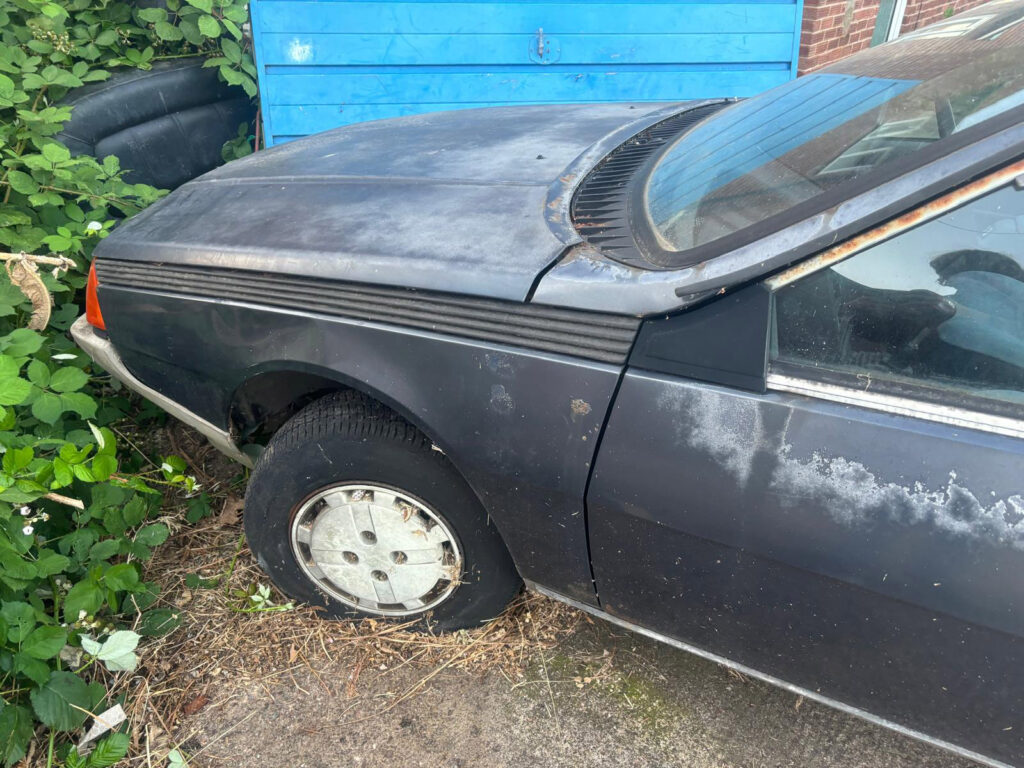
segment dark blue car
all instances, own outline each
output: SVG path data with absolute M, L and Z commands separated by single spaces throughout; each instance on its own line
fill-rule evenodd
M 74 325 L 74 336 L 104 369 L 199 430 L 228 455 L 253 466 L 245 512 L 248 543 L 280 589 L 334 617 L 392 616 L 444 630 L 478 624 L 498 614 L 523 583 L 596 615 L 993 766 L 1024 762 L 1024 3 L 994 2 L 745 101 L 715 100 L 662 106 L 617 104 L 467 110 L 355 125 L 256 154 L 192 181 L 121 227 L 97 249 L 87 315 Z

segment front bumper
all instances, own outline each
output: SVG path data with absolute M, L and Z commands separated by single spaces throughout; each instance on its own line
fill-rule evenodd
M 213 446 L 227 456 L 247 466 L 252 467 L 252 459 L 240 450 L 228 432 L 219 428 L 157 391 L 139 381 L 125 366 L 111 342 L 97 334 L 84 315 L 76 320 L 71 328 L 71 334 L 75 341 L 96 363 L 129 388 L 160 407 L 176 418 L 203 434 Z

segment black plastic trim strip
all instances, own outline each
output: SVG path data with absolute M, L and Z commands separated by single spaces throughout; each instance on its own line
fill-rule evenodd
M 699 106 L 669 117 L 640 132 L 608 154 L 584 179 L 574 195 L 571 206 L 571 219 L 579 235 L 589 244 L 617 261 L 650 268 L 651 264 L 638 247 L 629 218 L 630 185 L 639 170 L 646 167 L 648 160 L 679 136 L 707 117 L 729 105 L 731 100 Z
M 417 329 L 620 365 L 625 363 L 640 324 L 639 318 L 598 312 L 583 311 L 391 287 L 374 286 L 312 278 L 218 268 L 129 261 L 100 258 L 96 262 L 99 285 L 252 303 L 265 306 L 317 312 L 340 317 Z

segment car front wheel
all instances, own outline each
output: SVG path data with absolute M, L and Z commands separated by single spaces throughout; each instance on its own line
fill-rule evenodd
M 300 411 L 275 434 L 253 470 L 245 501 L 245 528 L 248 542 L 261 566 L 280 589 L 291 597 L 322 607 L 329 618 L 377 616 L 407 620 L 423 617 L 424 624 L 443 631 L 477 625 L 498 615 L 520 587 L 520 579 L 500 537 L 472 490 L 451 464 L 421 432 L 382 405 L 351 391 L 329 395 Z

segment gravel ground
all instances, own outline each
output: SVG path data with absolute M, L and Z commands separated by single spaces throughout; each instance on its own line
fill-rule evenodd
M 356 687 L 347 684 L 351 671 L 343 662 L 274 681 L 219 682 L 206 692 L 211 702 L 184 722 L 178 732 L 192 765 L 303 768 L 426 766 L 433 768 L 470 768 L 676 766 L 691 768 L 912 768 L 968 768 L 972 763 L 737 674 L 714 664 L 599 621 L 585 622 L 556 648 L 535 654 L 522 678 L 514 681 L 494 668 L 481 673 L 447 669 L 433 677 L 421 693 L 380 715 L 381 703 L 424 677 L 424 671 L 406 667 L 362 670 Z

